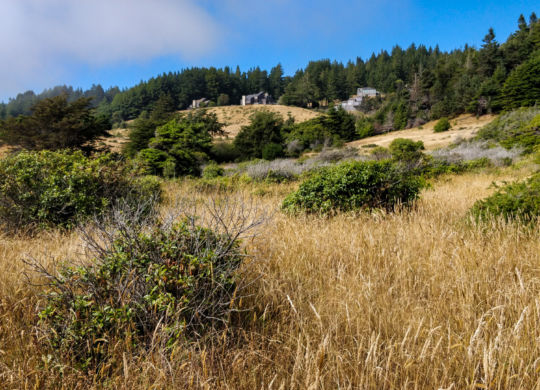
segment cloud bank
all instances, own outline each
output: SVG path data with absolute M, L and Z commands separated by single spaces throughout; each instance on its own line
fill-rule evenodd
M 184 60 L 195 59 L 212 51 L 218 44 L 220 26 L 195 0 L 3 0 L 0 15 L 0 95 L 7 96 L 35 86 L 43 87 L 58 82 L 71 66 L 101 67 L 124 62 L 140 62 L 166 55 L 175 55 Z

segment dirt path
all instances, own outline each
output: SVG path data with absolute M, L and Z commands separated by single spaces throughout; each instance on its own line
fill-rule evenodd
M 348 143 L 348 146 L 359 148 L 362 150 L 370 150 L 362 147 L 371 144 L 386 147 L 396 138 L 407 138 L 416 141 L 420 140 L 423 141 L 426 149 L 431 150 L 443 147 L 453 143 L 456 139 L 461 138 L 467 139 L 473 137 L 477 130 L 489 123 L 497 116 L 493 115 L 487 115 L 477 118 L 473 115 L 462 115 L 457 118 L 451 120 L 452 128 L 448 131 L 440 133 L 434 133 L 433 128 L 437 121 L 432 121 L 427 123 L 420 128 L 418 127 L 384 134 L 366 138 Z

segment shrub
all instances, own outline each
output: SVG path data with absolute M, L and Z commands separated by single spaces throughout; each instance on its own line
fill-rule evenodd
M 218 177 L 220 177 L 224 175 L 225 171 L 223 168 L 216 164 L 209 164 L 203 169 L 202 176 L 205 179 L 212 179 Z
M 302 211 L 327 213 L 334 211 L 344 211 L 358 209 L 382 208 L 390 211 L 398 204 L 408 204 L 416 199 L 424 183 L 422 179 L 411 174 L 389 161 L 371 161 L 365 162 L 353 161 L 331 167 L 323 168 L 315 173 L 300 185 L 299 189 L 287 196 L 282 205 L 283 209 L 290 212 Z
M 502 216 L 506 220 L 517 219 L 523 222 L 535 222 L 540 216 L 540 173 L 536 173 L 532 177 L 525 181 L 508 184 L 500 188 L 491 196 L 485 199 L 477 201 L 474 205 L 471 210 L 472 215 L 478 220 L 483 220 L 489 217 L 496 216 Z
M 242 127 L 240 131 L 234 140 L 234 145 L 241 155 L 245 158 L 261 158 L 264 146 L 272 143 L 277 144 L 282 144 L 282 133 L 284 122 L 280 114 L 267 111 L 257 111 L 252 115 L 250 124 Z
M 275 143 L 272 143 L 265 145 L 262 150 L 262 158 L 265 160 L 273 160 L 277 158 L 283 157 L 284 153 L 283 148 L 280 144 Z
M 240 154 L 236 148 L 233 143 L 229 142 L 221 141 L 223 142 L 217 142 L 213 144 L 210 150 L 210 157 L 218 163 L 232 162 L 240 158 Z
M 335 138 L 330 131 L 324 124 L 324 117 L 318 117 L 304 122 L 292 125 L 289 132 L 286 137 L 286 140 L 290 143 L 295 141 L 299 144 L 294 146 L 300 151 L 310 148 L 317 145 L 322 145 L 331 141 Z
M 151 178 L 140 179 L 135 176 L 135 172 L 124 164 L 115 160 L 109 155 L 102 155 L 93 159 L 87 158 L 80 152 L 58 151 L 60 152 L 42 151 L 40 152 L 22 152 L 0 161 L 0 220 L 10 228 L 31 227 L 43 227 L 55 225 L 70 227 L 86 217 L 103 213 L 119 199 L 126 199 L 137 203 L 160 195 L 159 182 Z
M 396 138 L 390 143 L 389 148 L 393 160 L 407 163 L 419 161 L 424 155 L 421 150 L 424 150 L 424 145 L 422 141 L 415 142 L 409 139 L 401 138 Z
M 442 117 L 435 125 L 434 128 L 434 132 L 436 133 L 448 131 L 451 127 L 450 121 L 446 117 Z
M 389 149 L 381 146 L 376 146 L 371 149 L 370 154 L 374 159 L 379 160 L 384 160 L 389 159 L 392 157 L 391 153 Z
M 115 224 L 115 235 L 106 230 L 100 232 L 106 241 L 104 245 L 94 247 L 96 258 L 86 266 L 61 267 L 49 287 L 45 305 L 39 315 L 41 328 L 47 336 L 48 344 L 62 356 L 72 358 L 74 363 L 83 368 L 95 367 L 100 364 L 106 365 L 108 359 L 114 356 L 114 349 L 121 345 L 131 348 L 139 346 L 146 348 L 157 343 L 170 348 L 176 340 L 198 336 L 225 323 L 233 307 L 237 279 L 235 273 L 243 258 L 236 235 L 219 234 L 214 230 L 194 225 L 194 219 L 186 219 L 172 227 L 146 228 L 134 228 L 132 224 Z
M 503 114 L 493 121 L 480 129 L 476 138 L 480 140 L 498 142 L 504 147 L 508 149 L 517 148 L 523 148 L 524 152 L 529 153 L 533 151 L 535 146 L 540 144 L 540 108 L 534 107 L 529 108 L 523 108 Z

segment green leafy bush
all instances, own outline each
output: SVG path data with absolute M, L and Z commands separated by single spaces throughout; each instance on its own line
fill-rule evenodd
M 470 211 L 476 220 L 483 220 L 495 216 L 502 216 L 506 220 L 517 219 L 524 222 L 535 222 L 540 216 L 540 173 L 536 173 L 532 177 L 525 181 L 508 184 L 500 188 L 491 196 L 485 199 L 477 201 Z
M 214 178 L 223 176 L 225 172 L 224 168 L 223 168 L 216 164 L 209 164 L 203 169 L 202 176 L 205 179 L 212 179 Z
M 408 204 L 417 198 L 420 191 L 424 187 L 424 182 L 420 177 L 413 175 L 390 161 L 347 162 L 336 166 L 324 168 L 318 171 L 301 184 L 299 189 L 287 196 L 282 205 L 283 209 L 290 212 L 302 211 L 327 213 L 334 211 L 344 211 L 358 209 L 364 209 L 381 208 L 391 210 L 398 204 Z
M 86 217 L 103 213 L 119 199 L 126 199 L 138 203 L 160 195 L 159 182 L 151 178 L 137 178 L 135 172 L 123 163 L 116 161 L 109 155 L 104 155 L 91 159 L 79 152 L 59 151 L 42 151 L 40 152 L 23 152 L 0 160 L 0 221 L 10 228 L 60 225 L 58 226 L 69 227 Z
M 521 108 L 504 114 L 500 116 L 492 122 L 480 129 L 476 138 L 478 139 L 498 142 L 505 148 L 510 149 L 515 147 L 519 148 L 523 148 L 525 153 L 532 153 L 536 145 L 540 145 L 540 108 L 534 107 L 530 108 Z
M 369 137 L 375 135 L 375 129 L 373 124 L 373 120 L 371 117 L 365 116 L 361 116 L 356 122 L 356 127 L 357 139 L 361 139 Z
M 393 161 L 408 163 L 412 162 L 416 162 L 423 158 L 424 154 L 423 154 L 422 150 L 424 150 L 424 145 L 422 141 L 415 142 L 409 139 L 401 138 L 396 138 L 390 143 L 389 148 Z
M 435 125 L 434 128 L 434 132 L 436 133 L 448 131 L 451 127 L 450 121 L 446 117 L 442 117 Z
M 281 145 L 283 142 L 282 133 L 284 121 L 280 114 L 267 111 L 258 111 L 253 114 L 249 125 L 243 126 L 234 140 L 234 145 L 243 158 L 262 158 L 263 149 L 265 145 L 273 143 Z
M 199 336 L 227 321 L 232 309 L 237 279 L 235 275 L 243 257 L 235 234 L 221 235 L 210 229 L 196 226 L 193 219 L 187 219 L 169 228 L 134 229 L 132 225 L 115 225 L 116 234 L 112 235 L 104 229 L 105 244 L 94 248 L 97 257 L 86 266 L 62 267 L 50 285 L 45 304 L 39 315 L 41 328 L 44 332 L 50 346 L 83 368 L 96 367 L 114 356 L 114 349 L 120 345 L 132 347 L 147 347 L 155 343 L 170 347 L 176 340 Z
M 218 163 L 233 162 L 240 158 L 240 154 L 232 142 L 220 141 L 222 142 L 217 142 L 212 145 L 210 151 L 210 157 Z
M 280 144 L 275 143 L 272 143 L 265 145 L 262 150 L 262 158 L 269 161 L 274 160 L 278 158 L 283 157 L 284 153 L 283 148 Z

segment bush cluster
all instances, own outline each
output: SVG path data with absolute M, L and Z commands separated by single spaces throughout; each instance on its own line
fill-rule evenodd
M 536 173 L 530 178 L 524 181 L 508 184 L 500 188 L 491 196 L 485 199 L 477 201 L 470 211 L 476 220 L 484 220 L 490 217 L 502 216 L 506 220 L 516 219 L 525 222 L 535 222 L 540 216 L 540 173 Z
M 236 285 L 235 272 L 243 259 L 238 241 L 230 236 L 218 234 L 211 230 L 196 225 L 192 219 L 186 219 L 170 228 L 156 227 L 147 232 L 128 228 L 119 229 L 108 245 L 101 247 L 96 257 L 88 266 L 66 267 L 61 268 L 51 284 L 51 290 L 46 296 L 46 304 L 40 313 L 40 324 L 51 347 L 70 357 L 83 368 L 103 363 L 112 356 L 116 343 L 134 346 L 147 346 L 156 342 L 170 347 L 176 340 L 202 334 L 211 328 L 217 327 L 225 321 L 230 313 Z
M 85 217 L 102 213 L 120 199 L 139 204 L 144 203 L 152 198 L 158 198 L 160 193 L 159 181 L 149 177 L 139 178 L 132 169 L 123 163 L 114 159 L 111 155 L 101 155 L 92 159 L 85 156 L 80 152 L 60 151 L 41 151 L 39 152 L 23 152 L 0 160 L 0 221 L 11 229 L 53 226 L 71 227 Z
M 540 144 L 540 108 L 534 107 L 529 108 L 521 108 L 504 114 L 500 116 L 492 122 L 485 126 L 478 132 L 477 139 L 498 142 L 504 147 L 508 149 L 517 148 L 522 148 L 526 153 L 530 153 L 534 151 L 535 146 Z
M 358 161 L 346 162 L 339 165 L 323 168 L 315 173 L 301 184 L 299 189 L 287 196 L 282 205 L 283 209 L 290 212 L 302 211 L 327 213 L 334 211 L 345 211 L 359 209 L 370 209 L 379 208 L 391 210 L 398 204 L 409 204 L 417 198 L 420 191 L 424 185 L 423 179 L 418 176 L 412 174 L 391 161 L 372 161 L 362 162 Z
M 434 131 L 435 133 L 448 131 L 451 127 L 451 125 L 449 119 L 445 117 L 443 117 L 436 123 L 434 127 Z

